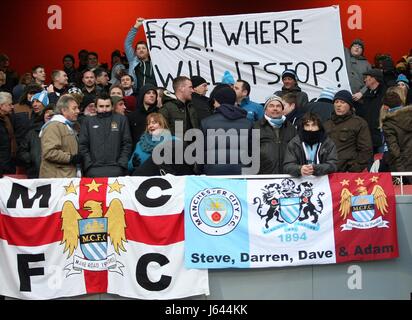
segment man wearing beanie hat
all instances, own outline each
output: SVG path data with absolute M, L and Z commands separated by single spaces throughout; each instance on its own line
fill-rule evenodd
M 118 114 L 125 115 L 126 111 L 126 107 L 125 102 L 123 97 L 117 96 L 111 96 L 111 99 L 113 107 L 113 112 Z
M 221 84 L 213 90 L 210 97 L 212 105 L 215 109 L 214 114 L 206 118 L 201 121 L 201 127 L 204 136 L 205 156 L 205 164 L 203 168 L 203 173 L 207 175 L 240 175 L 245 164 L 239 156 L 242 154 L 249 154 L 251 145 L 251 132 L 253 124 L 246 118 L 247 112 L 235 105 L 236 98 L 236 94 L 232 88 L 228 85 Z M 247 129 L 248 143 L 242 143 L 243 139 L 241 135 Z M 235 164 L 231 159 L 233 155 L 238 155 Z M 227 159 L 223 164 L 218 159 Z M 221 141 L 225 141 L 225 146 L 221 146 Z M 256 174 L 258 170 L 257 171 L 250 174 Z
M 383 74 L 381 70 L 377 69 L 372 69 L 364 73 L 365 77 L 365 83 L 368 90 L 365 93 L 363 97 L 363 104 L 357 106 L 356 111 L 357 115 L 358 115 L 365 119 L 369 127 L 372 139 L 373 145 L 373 150 L 374 154 L 381 152 L 380 148 L 382 145 L 382 141 L 379 122 L 380 115 L 380 111 L 382 106 L 382 100 L 384 95 L 386 91 L 386 86 L 383 80 Z
M 264 105 L 264 118 L 254 124 L 254 128 L 260 130 L 260 165 L 259 174 L 280 174 L 284 173 L 283 166 L 283 161 L 288 142 L 296 135 L 296 128 L 285 118 L 287 117 L 283 115 L 284 107 L 281 97 L 272 94 L 266 101 Z
M 338 172 L 360 172 L 367 168 L 370 161 L 372 161 L 372 143 L 368 124 L 360 117 L 355 115 L 354 110 L 354 102 L 352 98 L 352 94 L 346 90 L 341 90 L 335 94 L 334 101 L 334 110 L 330 119 L 324 123 L 325 132 L 334 142 L 336 146 L 338 154 Z
M 354 103 L 352 95 L 349 91 L 345 90 L 341 90 L 336 93 L 333 99 L 333 101 L 334 105 L 336 100 L 340 100 L 348 104 L 352 110 L 354 107 Z
M 286 94 L 289 93 L 294 93 L 296 96 L 296 107 L 297 109 L 302 108 L 308 103 L 308 95 L 304 92 L 301 89 L 298 85 L 298 78 L 295 71 L 290 69 L 285 69 L 282 74 L 282 78 L 283 86 L 281 90 L 274 93 L 276 95 L 281 97 Z
M 205 84 L 207 89 L 207 82 L 203 77 L 199 76 L 193 76 L 191 77 L 192 85 L 193 89 L 194 89 L 203 84 Z
M 347 71 L 350 85 L 353 96 L 355 101 L 360 100 L 366 91 L 367 89 L 364 83 L 364 79 L 363 73 L 371 69 L 371 66 L 364 55 L 364 48 L 365 50 L 364 42 L 360 39 L 355 39 L 351 44 L 350 48 L 345 48 L 345 58 Z
M 192 99 L 192 105 L 196 111 L 198 116 L 199 122 L 203 119 L 207 117 L 212 114 L 212 110 L 209 104 L 209 98 L 205 96 L 208 90 L 208 85 L 206 80 L 200 76 L 193 76 L 191 79 L 193 88 Z

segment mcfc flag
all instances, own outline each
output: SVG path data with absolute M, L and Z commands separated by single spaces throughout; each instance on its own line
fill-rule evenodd
M 96 293 L 109 293 L 138 299 L 172 299 L 204 294 L 209 294 L 207 270 L 188 269 L 184 267 L 183 189 L 185 181 L 184 177 L 165 176 L 160 178 L 140 178 L 134 177 L 102 178 L 18 180 L 7 178 L 0 180 L 0 288 L 1 295 L 24 299 L 47 299 Z
M 319 177 L 289 178 L 261 180 L 233 180 L 205 178 L 188 178 L 186 183 L 185 200 L 185 265 L 190 268 L 240 268 L 273 267 L 337 263 L 358 260 L 374 260 L 398 257 L 395 198 L 390 174 L 361 174 L 337 174 Z

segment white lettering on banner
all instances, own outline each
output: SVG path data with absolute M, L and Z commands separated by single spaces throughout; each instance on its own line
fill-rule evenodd
M 352 230 L 353 228 L 358 229 L 368 229 L 376 227 L 379 228 L 389 228 L 388 224 L 389 222 L 382 219 L 382 217 L 381 216 L 371 221 L 362 222 L 356 221 L 350 220 L 352 219 L 347 219 L 347 223 L 342 225 L 341 224 L 342 231 Z
M 248 81 L 252 85 L 251 98 L 258 102 L 264 102 L 265 98 L 282 87 L 281 74 L 286 68 L 295 70 L 299 79 L 299 86 L 312 98 L 318 97 L 322 87 L 332 87 L 346 89 L 350 88 L 346 71 L 338 5 L 324 8 L 281 12 L 241 15 L 201 17 L 186 19 L 168 19 L 146 20 L 144 24 L 146 36 L 154 68 L 157 83 L 171 90 L 172 79 L 183 74 L 187 76 L 199 75 L 205 78 L 212 86 L 221 81 L 224 72 L 228 70 L 235 78 Z

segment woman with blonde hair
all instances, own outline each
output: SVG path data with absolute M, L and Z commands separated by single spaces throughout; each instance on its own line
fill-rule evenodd
M 151 156 L 154 148 L 161 143 L 165 141 L 170 139 L 174 139 L 169 130 L 167 122 L 163 115 L 159 113 L 152 113 L 147 116 L 146 121 L 146 127 L 145 131 L 142 135 L 137 143 L 134 151 L 128 163 L 128 168 L 130 173 L 133 173 L 133 175 L 142 175 L 132 172 L 142 170 L 142 166 Z

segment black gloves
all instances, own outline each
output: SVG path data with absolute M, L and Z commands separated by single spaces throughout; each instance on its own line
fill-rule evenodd
M 77 155 L 72 155 L 70 159 L 70 163 L 74 165 L 75 167 L 77 164 L 81 164 L 83 160 L 83 155 L 79 154 L 75 154 Z
M 132 160 L 132 164 L 134 168 L 139 167 L 141 162 L 140 157 L 138 155 L 134 154 Z

